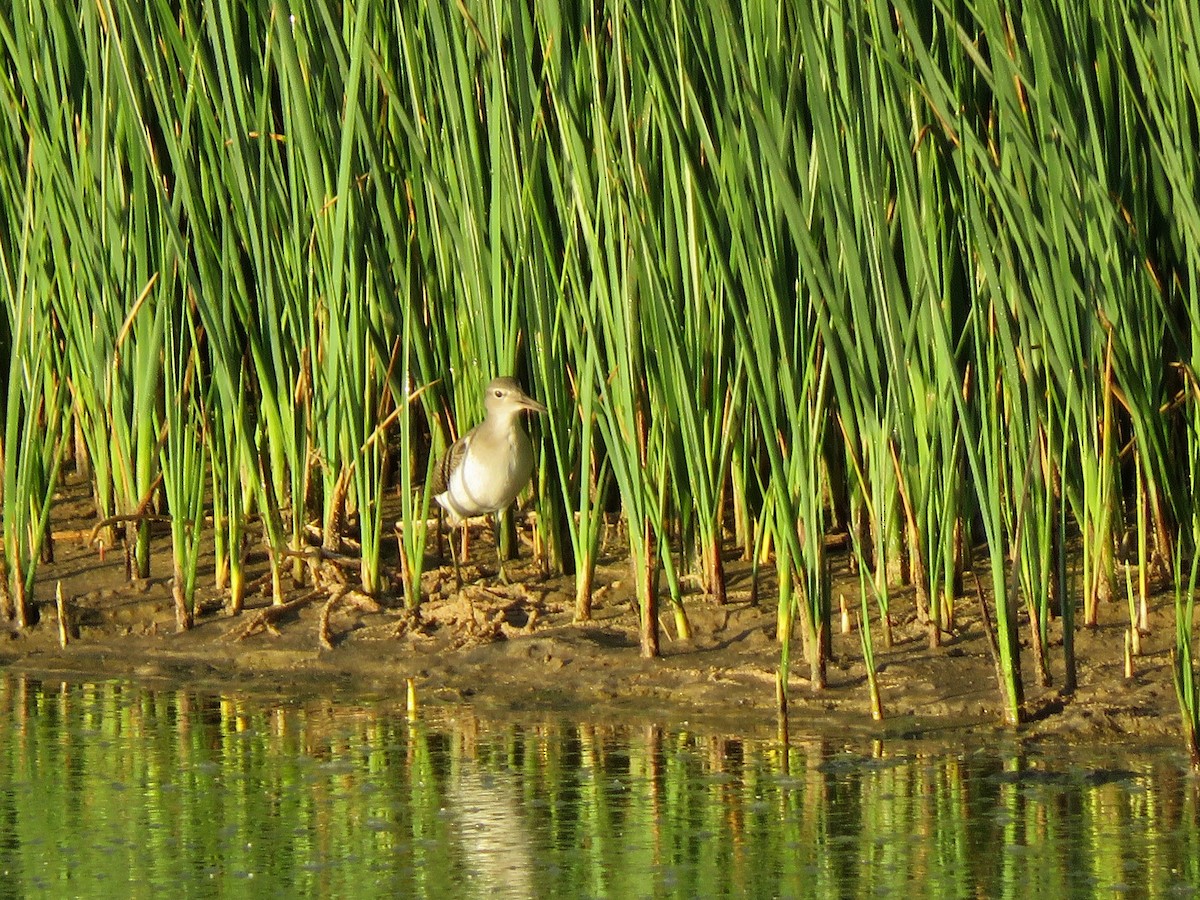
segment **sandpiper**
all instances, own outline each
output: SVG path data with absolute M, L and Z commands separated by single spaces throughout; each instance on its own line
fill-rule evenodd
M 514 378 L 500 376 L 489 383 L 485 392 L 486 417 L 481 423 L 457 440 L 437 463 L 433 478 L 434 499 L 447 513 L 451 527 L 456 527 L 469 517 L 495 513 L 508 507 L 529 481 L 533 467 L 533 447 L 520 421 L 522 412 L 529 410 L 544 414 L 547 408 L 526 394 Z M 451 543 L 457 585 L 462 586 L 453 539 Z

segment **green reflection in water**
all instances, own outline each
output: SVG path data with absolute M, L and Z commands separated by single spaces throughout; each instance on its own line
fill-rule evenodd
M 59 684 L 0 674 L 0 895 L 70 897 L 254 896 L 457 897 L 850 897 L 883 896 L 972 897 L 1077 896 L 1122 889 L 1129 896 L 1184 896 L 1200 884 L 1200 836 L 1195 783 L 1183 773 L 1184 757 L 1162 753 L 1103 764 L 997 746 L 937 747 L 909 742 L 851 748 L 829 741 L 794 742 L 785 755 L 777 743 L 651 727 L 603 726 L 555 721 L 487 725 L 466 713 L 410 720 L 392 710 L 324 702 L 281 705 L 115 683 Z

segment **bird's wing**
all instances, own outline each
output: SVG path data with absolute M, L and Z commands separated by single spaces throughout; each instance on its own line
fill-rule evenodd
M 471 434 L 469 433 L 456 440 L 436 464 L 433 475 L 432 491 L 433 495 L 440 494 L 448 489 L 451 472 L 458 467 L 466 453 Z

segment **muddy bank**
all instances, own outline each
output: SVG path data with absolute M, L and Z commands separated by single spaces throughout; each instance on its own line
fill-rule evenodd
M 662 659 L 641 660 L 626 561 L 611 549 L 599 567 L 594 621 L 573 623 L 573 586 L 568 580 L 540 578 L 525 546 L 520 561 L 509 568 L 511 584 L 499 583 L 487 541 L 476 541 L 474 561 L 465 574 L 479 580 L 455 596 L 451 567 L 434 568 L 426 577 L 431 596 L 418 623 L 394 606 L 357 602 L 351 592 L 327 610 L 328 594 L 297 588 L 287 598 L 295 604 L 274 622 L 260 622 L 269 600 L 258 592 L 239 617 L 225 616 L 210 573 L 202 571 L 196 628 L 175 633 L 165 534 L 156 538 L 154 560 L 164 576 L 127 583 L 119 552 L 102 558 L 85 543 L 90 523 L 84 515 L 56 523 L 55 560 L 39 569 L 38 624 L 27 632 L 0 631 L 0 664 L 18 672 L 76 677 L 119 677 L 286 698 L 322 696 L 403 701 L 407 680 L 413 678 L 421 704 L 469 704 L 490 715 L 551 711 L 582 719 L 631 718 L 751 731 L 776 727 L 774 680 L 778 662 L 772 582 L 765 577 L 752 604 L 749 566 L 728 560 L 729 602 L 723 607 L 697 592 L 684 598 L 693 633 L 688 641 L 677 640 L 665 614 Z M 843 733 L 861 736 L 935 733 L 997 728 L 1000 702 L 991 660 L 973 601 L 960 600 L 955 633 L 937 650 L 928 649 L 926 631 L 913 620 L 911 596 L 901 590 L 893 602 L 895 646 L 875 650 L 885 719 L 873 723 L 858 633 L 835 633 L 826 690 L 811 692 L 803 659 L 793 662 L 790 723 L 792 735 Z M 1071 697 L 1034 683 L 1032 659 L 1024 653 L 1026 698 L 1031 720 L 1021 730 L 1033 738 L 1084 743 L 1123 738 L 1149 743 L 1177 742 L 1179 715 L 1169 666 L 1174 614 L 1169 595 L 1155 596 L 1143 651 L 1132 679 L 1124 679 L 1122 607 L 1101 610 L 1102 625 L 1076 634 L 1079 687 Z M 857 584 L 842 559 L 835 573 L 834 595 L 857 605 Z M 70 641 L 62 649 L 53 597 L 60 582 L 70 610 Z M 1062 683 L 1061 639 L 1055 633 L 1050 651 L 1052 678 Z M 266 562 L 259 553 L 251 562 L 261 570 Z

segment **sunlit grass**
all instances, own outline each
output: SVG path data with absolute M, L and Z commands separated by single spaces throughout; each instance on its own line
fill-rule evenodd
M 1200 205 L 1195 198 L 1197 49 L 1179 5 L 942 3 L 922 8 L 902 0 L 766 7 L 732 2 L 571 5 L 317 3 L 245 7 L 223 0 L 198 8 L 107 0 L 71 12 L 24 1 L 1 13 L 0 162 L 6 339 L 4 518 L 10 598 L 29 584 L 66 434 L 84 438 L 99 519 L 123 527 L 132 576 L 149 573 L 149 523 L 160 507 L 173 519 L 174 574 L 190 609 L 199 522 L 213 522 L 218 584 L 241 609 L 246 545 L 260 536 L 270 555 L 274 601 L 334 560 L 353 567 L 363 592 L 387 594 L 393 564 L 408 607 L 421 603 L 430 461 L 480 416 L 480 386 L 496 374 L 514 374 L 551 409 L 539 428 L 533 545 L 543 571 L 575 574 L 577 618 L 588 619 L 604 512 L 618 498 L 632 558 L 643 654 L 658 653 L 660 592 L 668 600 L 676 638 L 689 632 L 687 576 L 696 576 L 706 598 L 727 599 L 726 553 L 774 566 L 779 585 L 780 701 L 798 635 L 814 689 L 823 687 L 830 636 L 828 530 L 850 527 L 887 648 L 898 581 L 913 583 L 916 612 L 933 649 L 957 629 L 956 593 L 973 544 L 985 544 L 1007 720 L 1022 717 L 1021 640 L 1029 640 L 1039 681 L 1072 686 L 1074 610 L 1091 626 L 1120 589 L 1113 547 L 1129 531 L 1137 634 L 1154 574 L 1194 551 L 1192 486 L 1179 455 L 1195 463 L 1200 341 Z M 1079 535 L 1082 587 L 1068 593 L 1065 538 Z M 1063 612 L 1063 672 L 1048 649 L 1055 611 Z M 383 520 L 383 498 L 399 490 L 400 524 Z

